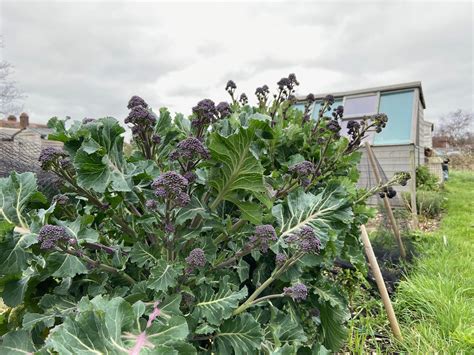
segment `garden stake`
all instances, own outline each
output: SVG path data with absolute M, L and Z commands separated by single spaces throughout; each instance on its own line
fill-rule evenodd
M 385 208 L 387 212 L 391 226 L 395 236 L 400 252 L 401 257 L 404 259 L 406 258 L 406 253 L 400 234 L 389 200 L 386 194 L 383 198 Z M 378 184 L 382 184 L 382 180 L 380 176 L 380 173 L 376 165 L 375 158 L 374 154 L 369 143 L 365 141 L 365 144 L 370 163 L 374 172 Z
M 417 207 L 416 202 L 416 168 L 415 155 L 414 151 L 410 151 L 410 157 L 411 169 L 410 173 L 411 177 L 410 182 L 410 189 L 411 205 L 412 219 L 412 223 L 413 229 L 417 229 L 418 227 Z
M 361 225 L 361 233 L 362 239 L 364 246 L 365 252 L 368 259 L 369 265 L 375 278 L 377 286 L 383 302 L 389 321 L 392 331 L 396 339 L 401 341 L 402 337 L 398 322 L 391 303 L 379 266 L 374 253 L 366 230 L 365 225 Z

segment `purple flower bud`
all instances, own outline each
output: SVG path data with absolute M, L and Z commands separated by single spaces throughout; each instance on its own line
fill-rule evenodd
M 126 120 L 127 123 L 130 123 L 143 128 L 147 128 L 152 126 L 156 123 L 156 119 L 153 114 L 144 107 L 142 106 L 134 106 L 131 110 Z
M 174 200 L 177 205 L 182 207 L 188 204 L 190 200 L 189 196 L 187 193 L 187 188 L 189 184 L 188 180 L 181 175 L 174 171 L 170 171 L 163 174 L 153 181 L 151 186 L 155 191 L 155 196 L 165 199 Z
M 206 262 L 205 254 L 203 249 L 199 248 L 195 248 L 190 252 L 189 256 L 185 258 L 186 263 L 192 268 L 197 268 L 205 266 Z
M 209 99 L 204 99 L 199 101 L 197 105 L 191 109 L 196 116 L 192 122 L 192 126 L 198 128 L 209 124 L 215 121 L 217 116 L 218 112 L 213 101 Z
M 128 103 L 127 108 L 131 109 L 138 106 L 142 106 L 143 108 L 147 108 L 148 106 L 148 105 L 141 97 L 137 96 L 132 96 Z
M 70 238 L 68 241 L 69 245 L 73 246 L 77 245 L 77 239 L 73 238 Z
M 308 161 L 302 161 L 304 162 L 297 163 L 290 167 L 288 171 L 295 177 L 299 178 L 306 177 L 307 177 L 314 173 L 315 169 L 315 168 L 314 164 Z
M 330 105 L 332 105 L 334 103 L 335 99 L 333 95 L 328 95 L 324 98 L 324 102 L 325 101 Z
M 52 199 L 52 202 L 57 204 L 58 205 L 62 205 L 62 206 L 66 205 L 69 201 L 69 197 L 63 194 L 57 194 L 59 195 L 55 195 Z
M 226 85 L 225 90 L 227 91 L 231 90 L 235 90 L 237 87 L 234 81 L 233 80 L 229 80 Z
M 220 102 L 216 107 L 216 109 L 219 113 L 221 118 L 225 118 L 231 115 L 232 112 L 230 106 L 227 102 Z
M 82 123 L 83 124 L 91 123 L 92 122 L 97 121 L 93 118 L 83 118 Z
M 155 211 L 157 209 L 158 205 L 156 200 L 155 200 L 150 199 L 145 202 L 145 207 L 153 211 Z
M 246 94 L 244 93 L 243 92 L 240 96 L 239 101 L 242 104 L 240 105 L 244 105 L 248 104 L 248 98 Z
M 153 134 L 151 138 L 152 138 L 153 143 L 158 144 L 162 143 L 161 142 L 161 137 L 159 135 L 155 134 Z
M 250 239 L 250 244 L 254 245 L 258 243 L 261 251 L 265 253 L 268 251 L 269 246 L 269 242 L 277 240 L 276 231 L 272 225 L 260 225 L 255 228 L 255 233 Z
M 327 128 L 334 133 L 338 133 L 341 129 L 341 128 L 337 120 L 330 120 L 327 125 Z
M 307 287 L 303 284 L 302 283 L 298 283 L 291 287 L 285 287 L 284 290 L 284 294 L 291 297 L 294 301 L 301 301 L 306 300 L 308 293 Z
M 190 171 L 186 172 L 183 176 L 187 179 L 190 184 L 196 181 L 197 177 L 197 176 L 194 172 Z
M 40 152 L 39 159 L 38 159 L 42 168 L 47 171 L 55 161 L 56 163 L 58 159 L 67 156 L 67 154 L 61 150 L 58 149 L 53 147 L 46 147 Z
M 169 222 L 165 223 L 164 227 L 164 231 L 167 233 L 173 233 L 175 232 L 175 228 L 174 225 Z
M 309 253 L 319 253 L 321 245 L 319 238 L 315 235 L 314 231 L 311 227 L 307 226 L 302 226 L 297 232 L 286 238 L 286 242 L 291 243 L 295 243 L 302 252 Z
M 314 94 L 311 93 L 307 95 L 306 100 L 309 103 L 313 103 L 315 101 L 315 97 Z
M 65 228 L 61 226 L 49 225 L 44 225 L 40 230 L 38 236 L 38 241 L 41 245 L 40 246 L 41 249 L 48 250 L 54 249 L 57 245 L 58 247 L 60 242 L 68 242 L 70 238 Z
M 191 160 L 192 159 L 209 159 L 210 157 L 209 151 L 207 149 L 198 138 L 190 137 L 178 143 L 176 147 L 176 150 L 171 153 L 170 156 L 171 159 L 175 160 L 179 158 L 183 158 Z
M 275 257 L 275 261 L 276 265 L 280 266 L 284 264 L 287 260 L 287 256 L 286 255 L 282 253 L 277 253 Z

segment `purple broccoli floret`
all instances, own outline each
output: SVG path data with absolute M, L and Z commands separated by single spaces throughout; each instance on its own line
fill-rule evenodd
M 158 205 L 157 201 L 155 200 L 150 199 L 145 202 L 145 207 L 153 211 L 155 211 L 157 209 Z
M 94 118 L 83 118 L 82 123 L 85 124 L 90 123 L 96 121 Z
M 148 108 L 148 104 L 140 97 L 135 95 L 136 96 L 132 96 L 128 103 L 127 108 L 130 109 L 135 108 L 133 107 L 141 106 L 144 108 Z
M 332 95 L 328 95 L 324 98 L 324 102 L 325 101 L 330 105 L 334 104 L 335 100 L 334 96 Z
M 225 90 L 227 91 L 232 90 L 237 88 L 237 87 L 234 81 L 233 80 L 229 80 L 226 85 Z
M 67 156 L 67 154 L 63 151 L 53 147 L 46 147 L 40 152 L 39 159 L 38 159 L 42 168 L 47 171 L 51 166 L 53 164 L 57 162 L 59 158 L 62 158 Z
M 38 237 L 38 241 L 40 244 L 40 248 L 46 250 L 50 250 L 60 245 L 60 243 L 65 243 L 69 242 L 70 237 L 67 232 L 65 228 L 61 226 L 49 225 L 49 224 L 42 227 L 39 232 Z
M 286 255 L 282 253 L 277 253 L 275 257 L 275 263 L 279 266 L 283 265 L 287 260 L 287 256 Z
M 198 138 L 190 137 L 178 143 L 175 150 L 170 154 L 170 158 L 174 160 L 179 158 L 192 159 L 197 159 L 195 158 L 204 159 L 209 159 L 210 157 L 209 151 L 207 149 Z
M 155 196 L 172 201 L 174 201 L 177 206 L 183 207 L 190 202 L 190 198 L 186 191 L 189 184 L 188 180 L 178 173 L 173 171 L 171 171 L 163 174 L 153 181 L 151 186 L 155 191 Z
M 278 239 L 277 238 L 276 231 L 272 225 L 260 225 L 255 228 L 255 233 L 250 239 L 250 244 L 258 244 L 262 252 L 266 253 L 268 250 L 270 241 L 274 241 Z
M 58 205 L 65 205 L 69 202 L 69 198 L 67 195 L 61 194 L 57 194 L 59 195 L 55 195 L 52 199 L 52 202 L 57 204 Z
M 315 173 L 315 168 L 314 164 L 308 161 L 304 161 L 299 163 L 298 163 L 290 167 L 288 171 L 294 178 L 298 179 L 301 185 L 301 186 L 305 187 L 309 185 L 310 181 L 309 177 L 313 174 Z
M 153 142 L 153 143 L 158 144 L 162 143 L 161 142 L 161 137 L 159 135 L 155 134 L 153 134 L 151 138 Z
M 285 287 L 284 290 L 284 294 L 291 297 L 293 300 L 298 302 L 301 301 L 306 300 L 308 293 L 307 287 L 303 284 L 302 283 L 298 283 L 291 287 Z
M 319 253 L 321 248 L 321 244 L 319 239 L 312 228 L 308 226 L 302 226 L 297 232 L 286 238 L 286 242 L 296 244 L 300 250 L 306 253 Z
M 225 118 L 231 115 L 232 112 L 231 109 L 230 105 L 226 102 L 220 102 L 216 107 L 216 109 L 219 113 L 221 118 Z
M 191 269 L 198 268 L 205 266 L 206 262 L 205 254 L 203 249 L 199 248 L 195 248 L 190 252 L 189 256 L 185 258 L 185 260 L 188 265 Z
M 145 107 L 141 106 L 133 106 L 128 116 L 125 120 L 125 123 L 129 123 L 142 127 L 149 127 L 153 126 L 156 122 L 156 119 L 151 112 L 146 109 Z
M 193 119 L 192 124 L 193 127 L 198 128 L 209 124 L 215 121 L 218 112 L 213 101 L 209 99 L 204 99 L 199 101 L 197 105 L 191 109 L 196 117 Z
M 240 96 L 239 101 L 242 104 L 240 105 L 244 105 L 248 104 L 248 98 L 246 94 L 244 93 L 243 92 Z

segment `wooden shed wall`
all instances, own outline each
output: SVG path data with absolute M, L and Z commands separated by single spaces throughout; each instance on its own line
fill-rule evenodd
M 392 145 L 390 146 L 373 146 L 372 149 L 386 176 L 389 180 L 396 172 L 405 171 L 409 172 L 411 170 L 410 155 L 410 151 L 415 151 L 416 165 L 423 164 L 422 156 L 420 156 L 420 149 L 412 145 Z M 360 175 L 358 186 L 362 188 L 369 188 L 375 186 L 377 183 L 365 149 L 361 149 L 362 157 L 358 167 Z M 409 184 L 406 186 L 396 186 L 397 195 L 391 201 L 394 206 L 403 206 L 403 201 L 401 198 L 401 193 L 405 191 L 409 192 Z M 376 195 L 369 200 L 369 204 L 377 204 L 381 202 L 381 199 Z

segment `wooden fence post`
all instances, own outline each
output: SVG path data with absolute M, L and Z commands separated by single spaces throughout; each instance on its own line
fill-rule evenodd
M 406 253 L 397 223 L 392 210 L 388 197 L 385 195 L 383 199 L 385 208 L 387 212 L 392 229 L 394 233 L 395 238 L 399 248 L 401 257 L 405 259 L 406 257 Z M 378 184 L 381 184 L 382 180 L 375 160 L 375 156 L 368 142 L 365 142 L 365 144 L 370 163 L 374 172 L 376 179 Z
M 374 275 L 375 280 L 383 302 L 392 331 L 397 340 L 402 340 L 402 337 L 398 322 L 391 303 L 379 266 L 374 253 L 366 230 L 365 225 L 361 225 L 361 235 L 364 246 L 365 252 L 367 256 L 371 270 Z

